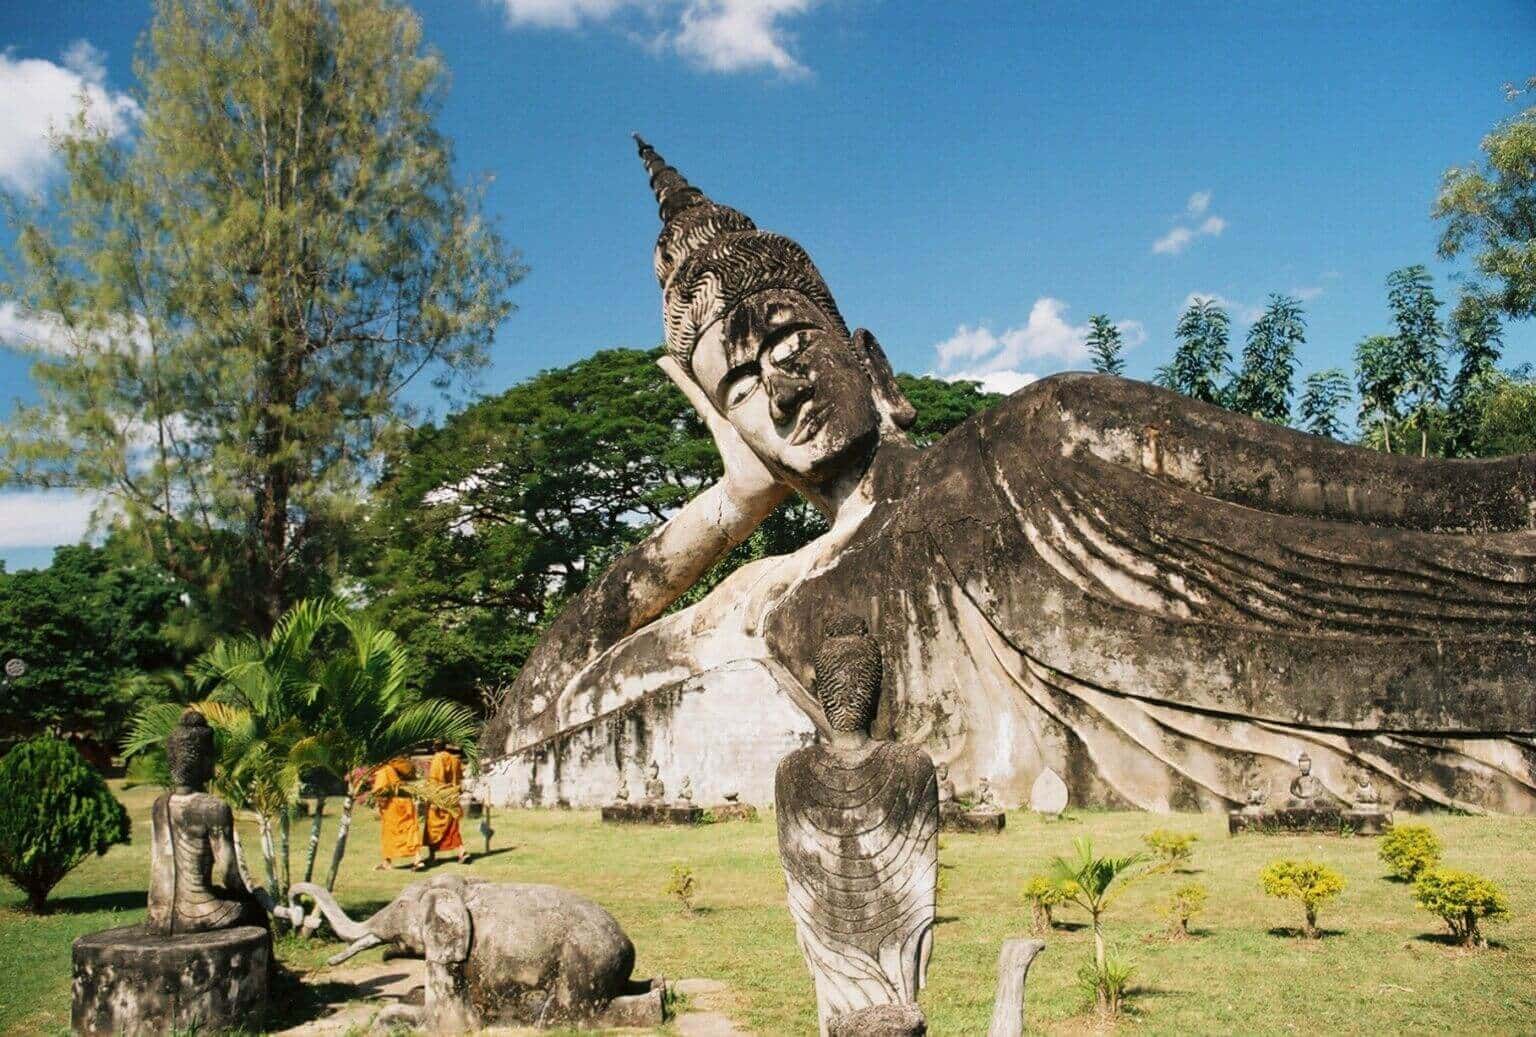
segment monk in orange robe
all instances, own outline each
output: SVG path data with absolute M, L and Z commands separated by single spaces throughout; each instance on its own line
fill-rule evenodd
M 415 800 L 401 788 L 402 783 L 416 776 L 414 765 L 406 757 L 400 757 L 378 768 L 373 780 L 373 795 L 381 817 L 382 862 L 376 866 L 376 870 L 387 870 L 395 858 L 411 859 L 415 870 L 420 870 L 424 865 L 416 859 L 421 846 L 421 830 Z
M 465 863 L 468 859 L 460 828 L 460 811 L 428 806 L 426 821 L 426 844 L 428 860 L 434 859 L 436 853 L 457 850 L 458 863 Z M 440 741 L 434 744 L 435 753 L 429 765 L 428 776 L 431 780 L 453 788 L 457 792 L 461 789 L 463 780 L 463 765 L 457 754 L 449 751 L 444 743 Z

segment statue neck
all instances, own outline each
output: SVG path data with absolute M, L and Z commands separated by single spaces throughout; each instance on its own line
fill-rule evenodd
M 899 498 L 906 476 L 919 453 L 902 432 L 882 428 L 881 433 L 857 464 L 850 465 L 843 474 L 827 483 L 802 490 L 807 499 L 829 520 L 834 534 L 852 532 L 879 502 Z
M 828 741 L 829 748 L 839 751 L 857 751 L 865 748 L 873 741 L 868 731 L 846 731 L 832 730 L 829 736 Z

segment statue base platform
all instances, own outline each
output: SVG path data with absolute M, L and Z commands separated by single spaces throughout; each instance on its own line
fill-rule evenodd
M 73 944 L 72 1030 L 79 1035 L 137 1035 L 252 1028 L 258 1021 L 268 999 L 272 941 L 266 929 L 252 926 L 173 936 L 154 935 L 139 925 L 106 930 L 79 937 Z
M 611 804 L 601 808 L 601 820 L 606 823 L 696 825 L 702 823 L 705 811 L 697 805 L 641 802 L 632 804 L 628 803 Z
M 1006 814 L 999 810 L 966 810 L 958 808 L 940 810 L 940 832 L 949 832 L 997 834 L 1004 830 L 1006 822 Z
M 920 1008 L 913 1004 L 874 1006 L 835 1016 L 828 1020 L 826 1030 L 828 1037 L 924 1037 L 928 1032 L 925 1018 Z
M 757 809 L 749 804 L 728 802 L 711 806 L 707 809 L 716 822 L 739 821 L 756 821 L 758 817 Z
M 1337 805 L 1288 807 L 1254 811 L 1242 810 L 1229 812 L 1229 834 L 1234 835 L 1246 832 L 1265 834 L 1280 834 L 1296 832 L 1333 834 L 1380 835 L 1391 825 L 1391 813 L 1386 811 L 1349 810 Z

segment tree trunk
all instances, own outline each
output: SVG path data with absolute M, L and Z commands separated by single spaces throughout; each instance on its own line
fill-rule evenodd
M 1390 435 L 1390 423 L 1384 420 L 1383 423 L 1383 431 L 1384 435 L 1386 452 L 1390 454 L 1392 451 Z
M 1421 458 L 1427 458 L 1427 429 L 1421 430 Z
M 263 861 L 268 881 L 268 889 L 275 902 L 280 899 L 275 858 L 275 852 L 272 829 L 272 822 L 270 816 L 263 814 L 259 816 Z
M 339 821 L 335 845 L 326 883 L 326 889 L 330 891 L 334 890 L 345 851 L 356 797 L 350 791 L 344 803 Z
M 49 913 L 47 901 L 49 889 L 32 886 L 27 888 L 28 910 L 34 914 L 41 915 Z
M 1034 958 L 1046 945 L 1040 940 L 1009 939 L 1004 941 L 999 957 L 998 977 L 992 1015 L 987 1037 L 1022 1037 L 1024 1030 L 1025 992 L 1027 973 Z
M 323 822 L 323 811 L 326 801 L 326 796 L 317 794 L 314 805 L 314 812 L 309 840 L 306 853 L 306 862 L 303 881 L 309 883 L 313 881 L 313 873 L 317 858 Z
M 1092 921 L 1095 946 L 1095 958 L 1099 973 L 1103 973 L 1106 962 L 1106 952 L 1101 923 L 1099 914 L 1094 914 Z
M 280 860 L 280 875 L 282 886 L 282 897 L 274 898 L 280 900 L 286 896 L 286 892 L 291 884 L 291 806 L 284 805 L 279 814 L 279 831 L 281 855 Z

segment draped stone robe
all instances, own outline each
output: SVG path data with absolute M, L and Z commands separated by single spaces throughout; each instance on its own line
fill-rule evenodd
M 233 851 L 233 814 L 228 805 L 211 793 L 173 793 L 160 796 L 152 806 L 151 880 L 148 897 L 147 928 L 160 936 L 203 932 L 243 925 L 266 925 L 265 913 L 243 882 Z
M 799 945 L 815 981 L 822 1034 L 830 1017 L 874 1005 L 912 1003 L 923 986 L 934 926 L 937 871 L 938 788 L 932 761 L 921 748 L 876 740 L 857 750 L 839 750 L 817 744 L 789 754 L 777 769 L 775 798 L 781 858 Z

